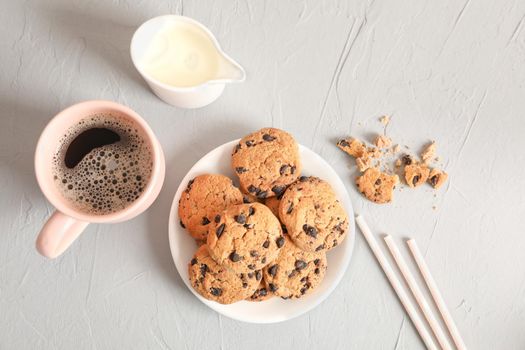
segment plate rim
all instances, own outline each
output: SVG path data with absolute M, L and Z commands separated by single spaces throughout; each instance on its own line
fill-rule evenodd
M 323 158 L 318 154 L 306 146 L 299 144 L 300 151 L 304 150 L 308 151 L 328 166 L 328 170 L 334 174 L 336 180 L 344 190 L 344 194 L 336 193 L 338 199 L 342 201 L 349 219 L 349 232 L 352 233 L 345 238 L 350 241 L 340 269 L 337 272 L 331 286 L 310 305 L 293 314 L 282 319 L 256 320 L 227 313 L 217 307 L 219 305 L 223 307 L 228 305 L 217 304 L 214 302 L 206 299 L 196 292 L 182 275 L 177 265 L 175 253 L 175 226 L 177 222 L 178 210 L 178 202 L 183 189 L 181 186 L 186 182 L 188 177 L 202 160 L 211 154 L 221 148 L 232 147 L 242 139 L 239 138 L 222 144 L 214 148 L 198 159 L 186 173 L 180 182 L 174 195 L 170 210 L 168 226 L 168 237 L 171 256 L 177 272 L 185 285 L 195 297 L 208 307 L 220 314 L 229 318 L 239 321 L 256 324 L 270 324 L 284 322 L 305 314 L 317 307 L 322 303 L 330 296 L 340 283 L 349 267 L 355 245 L 355 218 L 353 206 L 348 192 L 344 183 L 333 167 Z

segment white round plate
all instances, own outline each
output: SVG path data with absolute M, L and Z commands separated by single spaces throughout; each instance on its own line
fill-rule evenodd
M 188 264 L 197 248 L 195 241 L 179 224 L 178 209 L 179 198 L 190 180 L 199 175 L 207 173 L 217 173 L 229 176 L 235 181 L 236 177 L 230 166 L 232 149 L 240 140 L 235 140 L 222 145 L 213 150 L 200 159 L 190 170 L 182 181 L 176 193 L 172 204 L 169 221 L 169 239 L 171 252 L 177 269 L 182 279 L 186 285 L 197 298 L 212 309 L 230 318 L 246 322 L 259 323 L 273 323 L 288 320 L 303 314 L 314 308 L 327 298 L 336 287 L 342 278 L 351 258 L 355 240 L 355 230 L 354 213 L 350 199 L 343 183 L 331 166 L 323 159 L 307 147 L 300 145 L 301 160 L 303 165 L 302 174 L 316 176 L 328 182 L 333 188 L 347 212 L 350 221 L 349 233 L 343 242 L 327 253 L 328 267 L 325 278 L 319 286 L 310 293 L 299 299 L 293 300 L 285 300 L 276 297 L 262 302 L 253 302 L 243 301 L 228 305 L 223 305 L 206 299 L 199 295 L 190 285 L 188 275 Z

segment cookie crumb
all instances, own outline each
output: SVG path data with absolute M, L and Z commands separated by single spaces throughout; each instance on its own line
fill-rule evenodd
M 395 167 L 397 168 L 401 167 L 402 164 L 401 159 L 397 159 L 395 162 Z
M 392 145 L 391 144 L 392 142 L 390 138 L 384 135 L 378 135 L 375 140 L 375 142 L 374 142 L 377 147 L 381 149 L 387 148 Z
M 413 188 L 421 185 L 426 182 L 429 176 L 430 171 L 426 165 L 421 163 L 413 163 L 409 165 L 406 165 L 404 169 L 405 173 L 405 179 L 408 186 Z
M 435 210 L 438 208 L 436 206 L 432 206 L 432 209 Z
M 400 146 L 401 145 L 397 144 L 393 146 L 391 150 L 392 150 L 392 154 L 393 152 L 394 154 L 400 152 Z
M 447 179 L 448 178 L 448 174 L 438 169 L 433 168 L 435 169 L 432 169 L 428 177 L 428 181 L 433 188 L 435 189 L 439 189 Z
M 356 184 L 360 192 L 368 199 L 378 204 L 382 204 L 391 202 L 393 198 L 393 191 L 395 187 L 399 182 L 399 177 L 396 175 L 390 175 L 380 171 L 376 168 L 368 168 L 365 173 L 356 179 Z
M 385 115 L 383 116 L 379 119 L 382 124 L 386 126 L 387 125 L 388 125 L 390 121 L 390 117 Z
M 427 164 L 430 162 L 435 155 L 436 149 L 436 145 L 434 141 L 431 142 L 431 143 L 427 145 L 421 154 L 421 157 L 424 163 Z

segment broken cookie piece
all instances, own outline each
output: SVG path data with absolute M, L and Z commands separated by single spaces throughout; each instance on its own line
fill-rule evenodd
M 393 191 L 396 185 L 399 181 L 398 175 L 391 175 L 381 172 L 376 168 L 368 168 L 365 173 L 356 179 L 356 184 L 360 192 L 368 199 L 376 203 L 381 204 L 391 202 L 393 198 Z
M 421 184 L 425 183 L 429 176 L 430 171 L 426 164 L 420 163 L 416 163 L 412 162 L 411 164 L 405 166 L 404 170 L 405 172 L 405 179 L 409 187 L 416 187 L 421 185 Z
M 428 180 L 428 181 L 433 188 L 436 189 L 440 188 L 447 179 L 448 178 L 448 174 L 438 169 L 432 169 L 429 175 Z
M 380 120 L 381 123 L 386 126 L 387 125 L 388 125 L 390 121 L 390 117 L 385 115 L 381 117 Z
M 348 154 L 356 158 L 362 157 L 366 150 L 364 143 L 356 139 L 350 138 L 346 139 L 343 139 L 338 142 L 337 145 L 339 148 Z
M 425 164 L 426 164 L 430 163 L 435 154 L 436 150 L 436 145 L 434 141 L 433 141 L 429 144 L 428 144 L 421 154 L 421 158 Z
M 391 147 L 392 142 L 390 138 L 384 135 L 378 135 L 375 140 L 374 144 L 379 148 L 383 149 L 384 148 L 388 148 L 390 145 Z

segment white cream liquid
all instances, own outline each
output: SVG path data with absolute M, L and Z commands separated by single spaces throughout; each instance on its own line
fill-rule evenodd
M 171 23 L 157 33 L 153 38 L 143 57 L 142 66 L 146 74 L 163 83 L 176 87 L 189 87 L 196 86 L 216 77 L 218 72 L 221 57 L 215 46 L 208 36 L 199 28 L 190 23 L 181 22 Z

